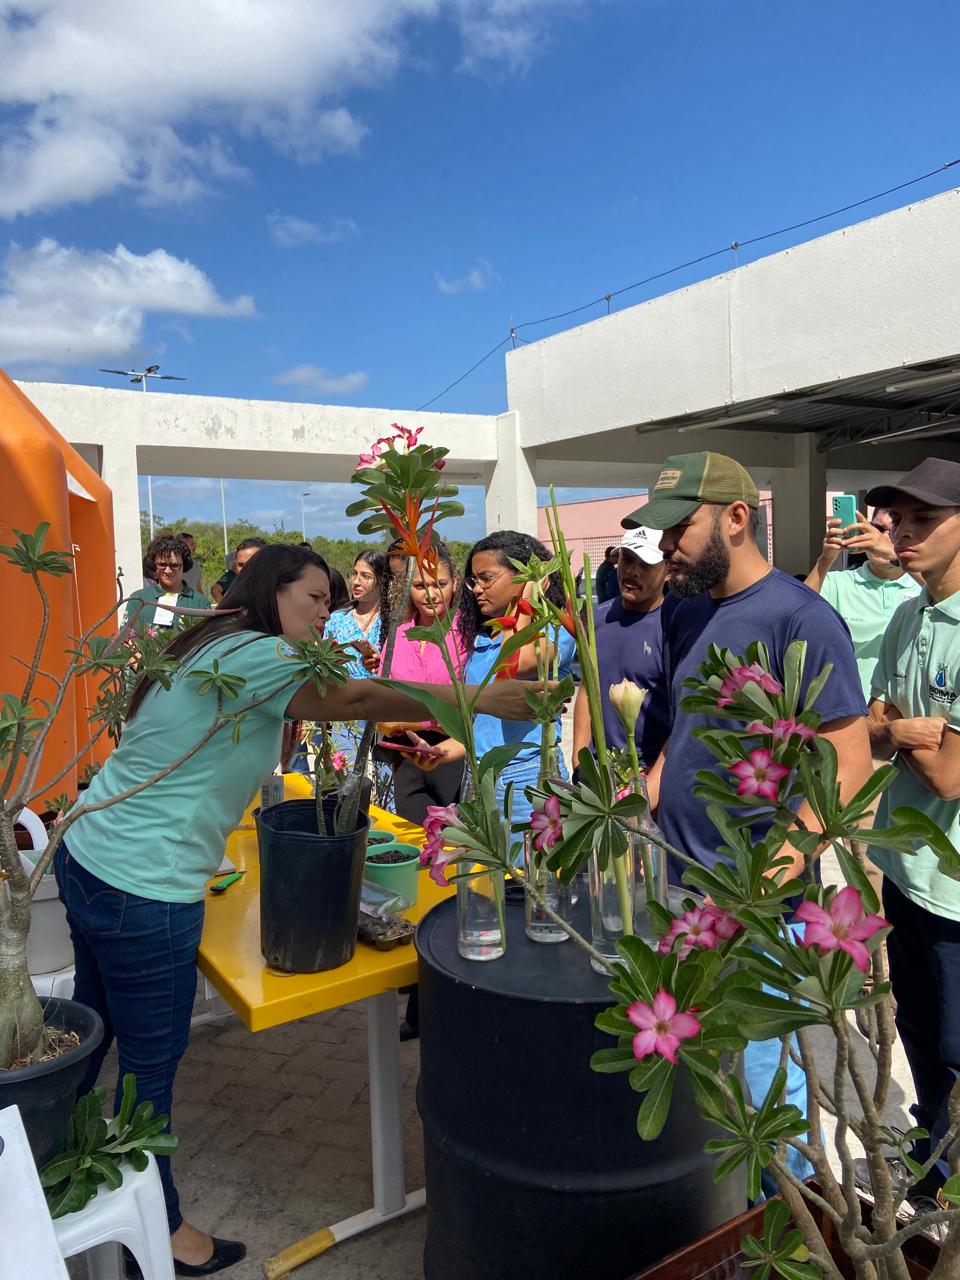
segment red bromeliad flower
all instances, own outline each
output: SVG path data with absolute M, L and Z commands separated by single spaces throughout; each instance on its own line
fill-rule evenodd
M 847 953 L 861 972 L 866 974 L 870 963 L 869 952 L 864 944 L 879 930 L 888 926 L 889 922 L 879 915 L 865 913 L 860 892 L 849 885 L 835 895 L 826 909 L 811 901 L 805 901 L 798 907 L 794 919 L 806 923 L 802 944 L 806 947 L 815 947 L 824 952 L 840 949 Z
M 750 752 L 748 760 L 741 761 L 732 766 L 726 766 L 740 779 L 736 794 L 743 796 L 752 795 L 773 800 L 777 799 L 780 780 L 791 772 L 789 768 L 774 761 L 772 752 L 766 749 L 757 749 Z
M 628 1006 L 626 1012 L 628 1019 L 639 1030 L 633 1039 L 633 1051 L 636 1058 L 641 1060 L 655 1053 L 673 1064 L 677 1064 L 677 1051 L 682 1040 L 693 1037 L 701 1031 L 701 1024 L 691 1011 L 677 1013 L 676 999 L 661 986 L 650 1004 L 638 1000 Z

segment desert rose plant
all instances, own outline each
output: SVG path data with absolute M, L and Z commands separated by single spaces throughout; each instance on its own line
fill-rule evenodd
M 345 680 L 348 657 L 335 642 L 316 637 L 292 646 L 296 658 L 284 683 L 254 699 L 244 696 L 245 680 L 214 658 L 208 669 L 201 659 L 184 677 L 196 682 L 200 693 L 213 693 L 210 726 L 190 749 L 166 768 L 129 790 L 93 804 L 58 797 L 59 818 L 31 873 L 26 870 L 17 849 L 15 827 L 21 810 L 43 800 L 103 737 L 118 737 L 133 685 L 129 673 L 151 675 L 164 690 L 181 674 L 181 664 L 164 651 L 162 639 L 145 633 L 132 638 L 129 628 L 117 629 L 116 616 L 129 601 L 119 597 L 117 605 L 72 642 L 63 675 L 55 678 L 41 669 L 51 619 L 45 580 L 73 573 L 72 557 L 65 551 L 43 549 L 48 527 L 42 523 L 30 534 L 15 529 L 16 541 L 0 550 L 11 564 L 32 579 L 43 610 L 33 654 L 21 656 L 25 676 L 19 691 L 0 693 L 0 1069 L 36 1061 L 48 1051 L 48 1037 L 27 966 L 27 938 L 30 925 L 31 900 L 65 833 L 85 813 L 111 806 L 149 786 L 187 762 L 215 735 L 227 732 L 242 749 L 244 721 L 253 708 L 311 677 L 320 689 Z M 71 685 L 82 682 L 95 690 L 88 738 L 58 773 L 39 782 L 46 743 Z M 176 612 L 195 620 L 206 612 L 180 609 Z
M 689 687 L 681 711 L 708 713 L 719 725 L 697 731 L 717 760 L 717 772 L 700 772 L 695 795 L 707 805 L 725 861 L 709 871 L 663 840 L 648 811 L 635 759 L 608 752 L 603 734 L 590 601 L 582 616 L 573 606 L 573 575 L 554 506 L 552 531 L 556 559 L 548 568 L 562 577 L 570 604 L 565 620 L 575 633 L 594 731 L 595 753 L 581 752 L 579 784 L 549 778 L 528 792 L 536 805 L 528 824 L 510 824 L 495 805 L 493 774 L 506 758 L 475 758 L 469 701 L 461 688 L 455 711 L 438 703 L 433 711 L 444 730 L 467 745 L 468 767 L 486 788 L 482 801 L 437 808 L 428 815 L 425 859 L 441 884 L 474 873 L 478 864 L 519 879 L 536 895 L 517 867 L 518 836 L 529 828 L 538 859 L 571 880 L 594 850 L 623 859 L 639 834 L 682 870 L 690 895 L 676 913 L 648 895 L 654 942 L 627 935 L 619 944 L 620 961 L 608 966 L 612 1004 L 597 1021 L 616 1043 L 597 1052 L 590 1065 L 599 1072 L 623 1072 L 640 1098 L 636 1124 L 641 1140 L 663 1133 L 678 1072 L 685 1071 L 702 1111 L 718 1130 L 709 1145 L 718 1181 L 743 1167 L 751 1197 L 759 1197 L 764 1170 L 772 1176 L 783 1200 L 770 1202 L 761 1236 L 743 1243 L 744 1264 L 764 1278 L 774 1270 L 786 1280 L 842 1277 L 810 1208 L 830 1222 L 858 1280 L 907 1280 L 903 1246 L 919 1232 L 937 1230 L 942 1240 L 935 1280 L 960 1275 L 960 1142 L 960 1088 L 953 1095 L 953 1125 L 925 1166 L 913 1160 L 908 1149 L 923 1131 L 900 1134 L 884 1122 L 895 1030 L 878 951 L 889 929 L 869 880 L 852 849 L 865 842 L 909 855 L 920 842 L 936 850 L 941 872 L 960 879 L 960 855 L 930 819 L 912 807 L 894 811 L 889 829 L 872 829 L 875 800 L 894 778 L 894 766 L 883 766 L 849 801 L 841 802 L 835 749 L 819 735 L 816 702 L 830 674 L 829 665 L 804 684 L 805 645 L 797 641 L 786 654 L 782 681 L 773 674 L 767 651 L 757 644 L 744 656 L 713 648 Z M 378 509 L 393 530 L 408 536 L 411 555 L 429 572 L 429 551 L 408 513 L 425 509 L 400 492 L 401 477 L 389 449 L 357 476 L 369 492 L 351 511 Z M 780 1043 L 780 1062 L 763 1097 L 746 1096 L 737 1067 L 749 1041 Z M 562 621 L 526 601 L 503 625 L 502 670 L 520 648 Z M 900 1213 L 908 1191 L 946 1150 L 953 1170 L 937 1207 L 903 1222 Z M 860 1148 L 867 1158 L 875 1204 L 868 1225 L 856 1187 L 853 1162 Z M 869 1010 L 871 1070 L 865 1070 L 854 1049 L 851 1014 Z M 631 734 L 644 691 L 613 688 L 609 693 Z M 846 884 L 821 886 L 812 871 L 826 847 L 834 851 Z M 799 1064 L 806 1080 L 806 1110 L 785 1102 L 788 1064 Z M 836 1060 L 826 1074 L 816 1057 L 811 1034 L 815 1026 L 832 1033 Z M 801 1182 L 787 1163 L 791 1149 L 810 1163 L 817 1183 Z M 837 1117 L 832 1165 L 820 1122 L 825 1111 Z M 795 819 L 799 799 L 807 798 L 819 828 L 807 831 Z M 436 466 L 443 453 L 418 444 L 421 472 Z M 910 1180 L 893 1181 L 886 1155 L 902 1158 Z M 416 633 L 443 647 L 447 621 Z M 805 855 L 804 875 L 786 879 L 795 849 Z M 389 470 L 393 489 L 378 488 L 377 470 Z M 558 921 L 589 953 L 591 946 L 565 922 Z M 528 567 L 515 565 L 517 583 Z M 762 818 L 764 835 L 752 832 Z

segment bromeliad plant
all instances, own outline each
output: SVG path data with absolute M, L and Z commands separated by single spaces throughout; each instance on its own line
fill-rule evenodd
M 133 788 L 94 803 L 82 798 L 69 807 L 60 799 L 61 816 L 31 871 L 26 870 L 16 846 L 15 827 L 20 810 L 31 808 L 84 761 L 91 764 L 91 751 L 104 737 L 118 737 L 132 689 L 126 630 L 117 631 L 116 616 L 128 602 L 123 597 L 68 648 L 62 675 L 50 675 L 48 580 L 73 573 L 72 557 L 65 551 L 44 549 L 48 525 L 41 523 L 32 534 L 15 530 L 16 542 L 0 547 L 0 556 L 32 580 L 43 609 L 33 654 L 20 656 L 25 676 L 19 691 L 0 693 L 0 1070 L 37 1061 L 47 1052 L 49 1040 L 27 966 L 27 940 L 31 916 L 31 901 L 64 835 L 85 812 L 110 807 L 148 787 L 192 758 L 214 736 L 228 731 L 234 743 L 241 746 L 245 719 L 254 708 L 312 678 L 320 689 L 345 680 L 345 656 L 335 642 L 315 637 L 292 646 L 289 676 L 282 684 L 253 699 L 244 694 L 245 678 L 229 672 L 229 660 L 198 661 L 186 675 L 201 693 L 212 694 L 210 726 L 194 745 L 177 760 Z M 88 737 L 55 775 L 41 780 L 45 747 L 68 693 L 75 686 L 80 697 L 86 688 L 95 689 Z M 181 675 L 182 665 L 148 637 L 137 648 L 138 673 L 152 676 L 164 691 Z
M 918 809 L 895 809 L 888 829 L 871 828 L 873 806 L 896 772 L 885 765 L 850 800 L 841 801 L 836 750 L 818 731 L 815 703 L 830 674 L 829 665 L 804 687 L 805 645 L 797 641 L 787 650 L 782 681 L 774 676 L 765 647 L 754 644 L 744 659 L 713 646 L 681 706 L 725 723 L 694 731 L 716 757 L 718 771 L 699 771 L 694 794 L 707 804 L 725 861 L 708 870 L 659 840 L 665 851 L 684 865 L 683 881 L 708 898 L 691 898 L 677 917 L 654 906 L 661 937 L 655 949 L 634 938 L 623 940 L 610 988 L 617 1003 L 596 1021 L 617 1043 L 593 1055 L 594 1070 L 627 1073 L 629 1086 L 642 1096 L 636 1123 L 641 1138 L 654 1139 L 666 1123 L 678 1071 L 684 1070 L 703 1113 L 722 1134 L 708 1143 L 718 1180 L 745 1167 L 750 1197 L 760 1197 L 762 1173 L 770 1174 L 790 1212 L 768 1209 L 763 1240 L 748 1239 L 745 1266 L 766 1266 L 788 1280 L 841 1279 L 811 1209 L 814 1205 L 832 1225 L 858 1280 L 907 1279 L 902 1247 L 912 1235 L 938 1227 L 944 1237 L 936 1277 L 957 1276 L 960 1252 L 960 1143 L 949 1146 L 960 1128 L 960 1088 L 954 1091 L 952 1128 L 925 1165 L 909 1156 L 911 1142 L 930 1136 L 918 1129 L 899 1135 L 882 1120 L 889 1089 L 894 1025 L 878 952 L 888 929 L 870 882 L 850 847 L 864 842 L 910 855 L 920 841 L 935 850 L 942 873 L 960 879 L 960 854 Z M 780 1063 L 763 1098 L 746 1097 L 736 1070 L 749 1041 L 781 1040 Z M 949 1148 L 953 1174 L 942 1191 L 943 1204 L 903 1225 L 897 1215 L 908 1191 Z M 864 1220 L 852 1165 L 857 1144 L 866 1152 L 874 1197 L 871 1225 Z M 834 851 L 848 885 L 821 887 L 812 876 L 813 860 L 827 846 Z M 849 1014 L 869 1008 L 872 1071 L 857 1056 Z M 832 1032 L 837 1057 L 828 1078 L 823 1078 L 811 1034 L 815 1027 Z M 786 1101 L 787 1067 L 793 1061 L 806 1080 L 806 1113 Z M 834 1175 L 819 1123 L 824 1110 L 836 1116 L 834 1151 L 842 1173 Z M 790 1168 L 791 1152 L 810 1162 L 818 1187 L 802 1182 Z M 910 1171 L 909 1183 L 894 1182 L 884 1154 L 899 1156 Z M 794 811 L 802 798 L 810 804 L 818 829 L 800 827 Z M 804 874 L 785 878 L 796 851 L 804 855 Z M 751 829 L 760 821 L 769 828 L 759 837 Z
M 467 688 L 446 643 L 453 617 L 435 618 L 430 625 L 410 629 L 409 638 L 434 643 L 443 659 L 456 696 L 456 706 L 418 691 L 442 730 L 465 747 L 467 787 L 460 806 L 434 807 L 427 820 L 428 840 L 423 853 L 434 878 L 442 883 L 500 876 L 510 872 L 522 879 L 518 866 L 523 836 L 512 827 L 510 794 L 502 806 L 496 796 L 496 776 L 522 749 L 523 743 L 501 745 L 478 757 L 473 725 L 476 696 L 489 680 L 514 675 L 521 649 L 560 627 L 574 628 L 571 612 L 557 609 L 545 596 L 546 579 L 559 565 L 534 559 L 529 565 L 515 563 L 517 585 L 522 588 L 515 612 L 495 621 L 503 637 L 495 667 L 479 687 Z M 363 489 L 363 496 L 347 508 L 348 516 L 365 516 L 358 527 L 361 534 L 384 532 L 399 540 L 401 553 L 408 557 L 408 581 L 415 569 L 427 579 L 438 575 L 439 565 L 433 545 L 437 521 L 464 512 L 456 499 L 457 488 L 441 478 L 448 450 L 419 442 L 420 432 L 398 427 L 394 436 L 381 439 L 361 459 L 352 479 Z M 528 699 L 535 719 L 550 726 L 573 691 L 572 681 L 532 689 Z M 545 646 L 537 649 L 541 675 L 545 678 L 551 674 Z M 384 679 L 389 685 L 406 690 L 405 683 Z M 544 753 L 549 747 L 544 730 Z M 498 906 L 502 922 L 502 897 Z

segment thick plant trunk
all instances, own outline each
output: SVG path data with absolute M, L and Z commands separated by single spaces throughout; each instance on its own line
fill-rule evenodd
M 16 846 L 13 819 L 3 813 L 0 817 L 0 1068 L 8 1068 L 12 1062 L 39 1057 L 46 1043 L 42 1010 L 29 975 L 27 959 L 27 939 L 31 916 L 31 897 L 29 879 L 23 868 Z

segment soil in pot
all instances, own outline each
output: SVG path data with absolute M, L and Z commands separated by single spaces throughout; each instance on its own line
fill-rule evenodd
M 58 1055 L 30 1065 L 0 1071 L 0 1108 L 17 1104 L 38 1168 L 64 1148 L 68 1123 L 76 1098 L 77 1090 L 87 1071 L 89 1057 L 98 1047 L 104 1035 L 103 1022 L 95 1011 L 74 1001 L 51 998 L 42 1001 L 46 1025 L 68 1042 L 68 1047 Z
M 412 904 L 416 902 L 418 894 L 420 861 L 420 849 L 412 845 L 396 843 L 380 851 L 369 852 L 366 858 L 364 873 L 365 878 L 402 897 Z

